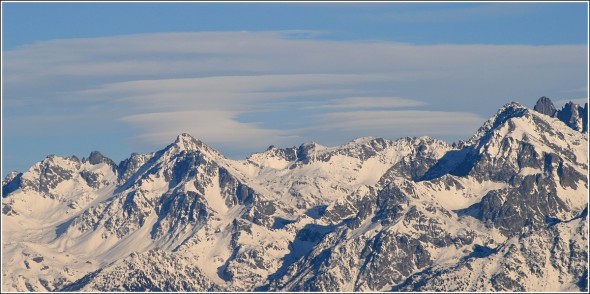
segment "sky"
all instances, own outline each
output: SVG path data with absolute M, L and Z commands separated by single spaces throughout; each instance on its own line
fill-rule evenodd
M 328 146 L 340 145 L 364 135 L 389 139 L 425 135 L 451 142 L 467 139 L 504 104 L 515 100 L 531 108 L 539 97 L 547 96 L 561 105 L 568 101 L 585 102 L 588 96 L 588 4 L 584 2 L 555 3 L 545 2 L 410 3 L 406 2 L 370 3 L 171 3 L 39 2 L 20 3 L 3 1 L 2 6 L 2 176 L 13 170 L 23 172 L 49 154 L 84 157 L 96 149 L 119 163 L 133 152 L 147 153 L 161 149 L 172 142 L 179 133 L 187 132 L 231 158 L 242 159 L 271 145 L 289 147 L 312 141 Z

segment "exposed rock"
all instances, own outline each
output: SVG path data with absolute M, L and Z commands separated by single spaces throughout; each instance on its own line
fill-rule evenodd
M 394 141 L 368 137 L 359 138 L 341 146 L 327 147 L 314 143 L 284 149 L 271 146 L 265 152 L 251 154 L 246 160 L 231 160 L 186 133 L 162 150 L 147 154 L 133 154 L 117 166 L 97 151 L 81 161 L 74 157 L 49 156 L 23 173 L 10 173 L 3 181 L 3 221 L 10 225 L 3 237 L 3 269 L 7 270 L 2 289 L 24 291 L 522 291 L 587 291 L 588 250 L 587 209 L 587 138 L 582 107 L 569 105 L 565 112 L 556 112 L 549 98 L 542 97 L 533 111 L 515 102 L 506 104 L 468 140 L 451 145 L 426 137 L 403 138 Z M 561 115 L 577 128 L 567 127 L 550 115 Z
M 562 109 L 557 112 L 556 117 L 565 123 L 570 127 L 575 130 L 579 131 L 583 131 L 584 127 L 583 120 L 581 116 L 580 117 L 580 112 L 584 111 L 582 107 L 580 107 L 572 102 L 568 102 Z
M 541 113 L 549 116 L 553 116 L 556 112 L 556 108 L 555 107 L 550 99 L 544 96 L 542 96 L 537 102 L 534 107 L 534 110 Z

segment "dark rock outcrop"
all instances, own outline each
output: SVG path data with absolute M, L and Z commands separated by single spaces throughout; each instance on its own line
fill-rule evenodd
M 582 106 L 571 102 L 566 103 L 562 109 L 557 110 L 549 98 L 544 96 L 539 99 L 534 107 L 534 110 L 540 113 L 553 117 L 555 117 L 563 122 L 571 128 L 578 131 L 583 132 L 588 132 L 588 103 L 586 103 Z
M 550 99 L 544 96 L 539 99 L 534 107 L 534 110 L 549 116 L 554 116 L 555 112 L 556 114 L 556 109 L 554 105 Z

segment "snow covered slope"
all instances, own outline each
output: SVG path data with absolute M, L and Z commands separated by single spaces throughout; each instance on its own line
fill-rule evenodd
M 506 104 L 468 140 L 452 146 L 430 137 L 404 138 L 393 141 L 365 136 L 340 146 L 328 147 L 312 142 L 289 148 L 270 147 L 243 160 L 232 160 L 185 133 L 163 149 L 149 154 L 135 154 L 118 164 L 95 151 L 87 158 L 49 156 L 23 173 L 10 173 L 2 182 L 2 291 L 17 291 L 391 291 L 587 291 L 588 253 L 588 146 L 587 119 L 579 112 L 564 121 L 556 110 L 543 98 L 533 111 L 515 102 Z M 565 105 L 577 111 L 584 107 Z

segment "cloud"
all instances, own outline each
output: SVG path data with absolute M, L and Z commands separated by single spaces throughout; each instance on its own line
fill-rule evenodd
M 436 77 L 472 65 L 485 65 L 486 69 L 496 69 L 507 66 L 514 67 L 521 65 L 529 66 L 540 62 L 539 57 L 547 57 L 546 62 L 557 62 L 566 65 L 573 61 L 571 55 L 584 50 L 584 46 L 514 46 L 492 45 L 417 45 L 382 42 L 358 42 L 305 39 L 291 39 L 289 33 L 275 32 L 228 32 L 224 33 L 166 33 L 85 39 L 57 40 L 37 43 L 15 50 L 5 51 L 5 68 L 10 74 L 5 80 L 12 83 L 21 84 L 41 79 L 56 79 L 60 77 L 83 79 L 109 78 L 113 80 L 176 78 L 181 77 L 265 74 L 362 73 L 396 73 L 399 78 L 408 79 Z
M 513 100 L 532 104 L 541 95 L 553 97 L 567 89 L 576 89 L 587 83 L 587 47 L 575 45 L 538 46 L 516 45 L 420 45 L 385 42 L 338 41 L 321 39 L 323 32 L 305 31 L 276 31 L 272 32 L 225 32 L 163 33 L 80 39 L 55 40 L 37 43 L 4 52 L 3 99 L 5 110 L 5 131 L 31 135 L 52 132 L 75 134 L 78 129 L 127 130 L 129 138 L 153 148 L 168 144 L 179 132 L 189 132 L 224 152 L 234 150 L 237 156 L 274 144 L 296 144 L 312 139 L 327 145 L 339 143 L 361 135 L 379 136 L 393 139 L 408 134 L 442 136 L 449 139 L 465 138 L 501 105 Z
M 393 134 L 401 134 L 415 136 L 419 136 L 423 134 L 427 134 L 434 136 L 455 135 L 459 134 L 467 136 L 471 134 L 485 120 L 483 117 L 467 112 L 453 112 L 410 110 L 374 110 L 372 111 L 360 111 L 338 112 L 321 114 L 316 117 L 319 123 L 319 129 L 326 131 L 351 132 L 359 133 L 366 130 L 370 130 L 373 132 Z
M 211 144 L 221 145 L 239 141 L 241 146 L 251 148 L 278 144 L 288 139 L 291 144 L 298 136 L 295 129 L 277 129 L 261 127 L 260 122 L 241 122 L 238 117 L 245 113 L 259 113 L 275 111 L 287 107 L 304 108 L 305 105 L 318 105 L 325 102 L 317 96 L 339 96 L 342 92 L 339 88 L 365 83 L 391 81 L 392 77 L 377 75 L 331 74 L 290 74 L 285 75 L 231 76 L 135 81 L 109 84 L 99 88 L 80 91 L 76 97 L 85 97 L 85 100 L 100 101 L 101 97 L 107 97 L 116 104 L 139 113 L 125 116 L 120 120 L 134 127 L 141 135 L 135 136 L 137 140 L 155 145 L 167 142 L 182 130 L 191 134 Z M 362 102 L 362 97 L 342 100 L 346 104 L 356 101 L 357 105 Z M 420 104 L 402 99 L 393 100 L 396 104 L 405 103 Z M 370 98 L 366 101 L 375 106 L 381 101 Z M 382 106 L 390 106 L 391 102 L 387 103 Z
M 243 147 L 258 147 L 258 142 L 263 139 L 279 138 L 282 133 L 277 130 L 262 129 L 258 127 L 253 123 L 240 123 L 235 120 L 235 113 L 227 111 L 209 110 L 200 110 L 195 111 L 185 111 L 169 112 L 147 113 L 130 116 L 122 118 L 123 121 L 130 123 L 139 129 L 141 135 L 137 136 L 136 139 L 156 144 L 160 144 L 163 142 L 169 142 L 179 134 L 180 129 L 210 143 L 219 144 L 229 144 L 238 143 Z
M 420 101 L 413 100 L 394 97 L 350 97 L 348 98 L 344 98 L 336 99 L 329 101 L 324 105 L 318 105 L 313 107 L 320 108 L 334 109 L 345 108 L 359 109 L 374 108 L 378 109 L 389 108 L 394 108 L 409 107 L 422 106 L 427 104 Z

